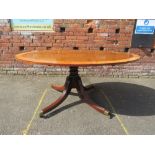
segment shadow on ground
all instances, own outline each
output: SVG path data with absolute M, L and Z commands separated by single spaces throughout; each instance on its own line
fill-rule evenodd
M 106 82 L 104 83 L 98 83 L 94 84 L 95 88 L 94 90 L 90 91 L 90 95 L 93 100 L 99 105 L 105 107 L 114 113 L 114 112 L 111 107 L 105 99 L 104 94 L 109 98 L 113 106 L 118 114 L 134 116 L 146 116 L 155 115 L 155 89 L 139 85 L 127 83 L 113 82 Z M 63 111 L 78 105 L 82 103 L 79 98 L 79 101 L 72 103 L 70 103 L 49 113 L 45 118 L 49 118 Z
M 55 110 L 51 112 L 44 116 L 42 117 L 46 119 L 52 117 L 61 112 L 73 107 L 78 105 L 82 103 L 81 100 L 71 103 L 69 103 L 69 104 Z
M 99 83 L 95 84 L 94 83 L 96 90 L 100 90 L 99 92 L 95 92 L 94 95 L 94 100 L 97 100 L 100 105 L 104 105 L 103 96 L 102 91 L 107 95 L 116 111 L 116 113 L 125 115 L 136 116 L 146 116 L 155 115 L 155 89 L 135 84 L 126 83 L 114 82 L 108 82 L 104 83 Z

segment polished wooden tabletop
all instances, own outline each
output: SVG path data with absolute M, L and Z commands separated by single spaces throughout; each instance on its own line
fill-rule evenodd
M 109 64 L 126 63 L 132 61 L 138 60 L 140 57 L 139 55 L 128 52 L 128 53 L 123 52 L 103 51 L 90 51 L 82 50 L 84 51 L 78 50 L 79 51 L 71 50 L 44 50 L 40 51 L 34 50 L 36 51 L 32 51 L 19 54 L 16 55 L 16 59 L 23 62 L 30 64 L 36 64 L 51 65 L 70 66 L 85 66 L 100 65 Z

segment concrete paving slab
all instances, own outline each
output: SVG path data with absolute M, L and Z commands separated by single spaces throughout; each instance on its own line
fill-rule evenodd
M 115 108 L 116 112 L 121 118 L 127 129 L 130 135 L 131 134 L 155 134 L 155 84 L 155 80 L 153 79 L 108 79 L 96 78 L 95 81 L 93 80 L 95 79 L 90 79 L 91 81 L 96 82 L 95 86 L 98 90 L 99 89 L 105 93 L 108 97 L 112 103 L 113 107 Z
M 94 90 L 90 92 L 90 96 L 99 104 L 104 106 L 112 110 L 112 107 L 110 106 L 103 93 L 105 93 L 108 98 L 111 102 L 117 114 L 121 120 L 121 124 L 116 116 L 112 119 L 111 119 L 97 112 L 86 104 L 81 103 L 78 97 L 70 95 L 58 108 L 51 113 L 51 117 L 44 119 L 39 118 L 38 113 L 32 122 L 27 134 L 31 134 L 35 135 L 46 134 L 56 135 L 58 134 L 77 135 L 81 134 L 86 135 L 110 135 L 125 134 L 122 123 L 128 131 L 129 134 L 155 134 L 155 103 L 154 105 L 155 97 L 155 79 L 138 79 L 118 78 L 81 77 L 85 85 L 94 84 L 95 88 Z M 45 89 L 48 90 L 42 102 L 39 111 L 44 107 L 59 97 L 61 93 L 55 91 L 50 88 L 51 83 L 59 84 L 63 84 L 65 80 L 65 76 L 35 76 L 29 75 L 25 76 L 9 75 L 0 75 L 0 134 L 7 134 L 11 135 L 18 134 L 22 134 L 22 132 L 28 125 L 32 117 L 42 95 Z
M 22 129 L 29 119 L 30 115 L 32 115 L 34 109 L 43 90 L 42 86 L 38 85 L 38 81 L 35 79 L 16 77 L 18 76 L 1 76 L 0 79 L 0 134 L 21 134 Z
M 29 133 L 30 134 L 62 134 L 69 135 L 78 134 L 76 135 L 82 134 L 86 135 L 91 134 L 119 134 L 124 134 L 123 130 L 121 128 L 118 123 L 116 119 L 111 120 L 107 117 L 97 112 L 86 104 L 84 104 L 80 102 L 78 97 L 73 96 L 69 96 L 62 105 L 58 107 L 56 111 L 56 115 L 51 115 L 53 116 L 47 119 L 43 119 L 37 118 L 33 124 L 33 125 Z M 47 105 L 48 104 L 45 104 L 54 99 L 53 94 L 53 90 L 51 94 L 51 92 L 46 95 L 43 106 Z M 55 98 L 56 100 L 56 96 L 55 94 Z

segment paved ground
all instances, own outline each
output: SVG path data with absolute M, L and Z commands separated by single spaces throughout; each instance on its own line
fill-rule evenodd
M 94 84 L 95 88 L 90 94 L 94 101 L 98 102 L 98 104 L 103 105 L 110 109 L 114 112 L 115 116 L 112 120 L 92 109 L 88 105 L 80 103 L 78 97 L 70 95 L 64 103 L 56 109 L 49 119 L 42 119 L 37 116 L 40 110 L 58 97 L 61 94 L 50 88 L 51 83 L 63 84 L 65 80 L 65 76 L 49 76 L 51 77 L 43 76 L 16 76 L 0 75 L 0 134 L 10 135 L 19 134 L 34 134 L 32 135 L 41 134 L 84 134 L 99 135 L 104 134 L 108 135 L 129 134 L 155 134 L 155 79 L 124 79 L 126 78 L 118 79 L 91 77 L 82 77 L 83 82 L 85 85 Z

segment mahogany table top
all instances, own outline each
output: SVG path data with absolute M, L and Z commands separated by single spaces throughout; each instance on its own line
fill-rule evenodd
M 39 51 L 35 50 L 36 51 L 33 51 L 22 53 L 16 55 L 16 59 L 25 63 L 32 64 L 52 65 L 67 66 L 85 66 L 102 65 L 111 64 L 126 63 L 132 61 L 134 61 L 140 59 L 140 57 L 139 55 L 128 52 L 128 53 L 123 52 L 103 51 L 92 51 L 82 50 L 84 51 L 78 50 L 79 51 L 71 50 L 43 50 Z

